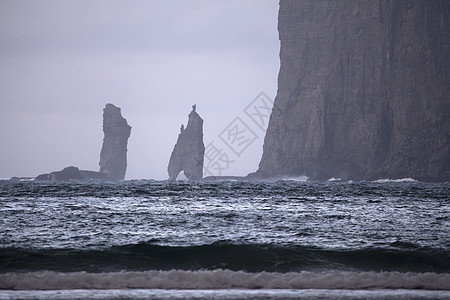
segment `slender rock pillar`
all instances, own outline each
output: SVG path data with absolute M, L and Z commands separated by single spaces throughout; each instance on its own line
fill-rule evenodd
M 123 118 L 121 114 L 121 109 L 111 104 L 107 104 L 103 111 L 103 124 L 104 138 L 100 156 L 100 172 L 106 174 L 107 178 L 113 180 L 124 180 L 127 166 L 127 144 L 131 131 L 131 126 L 128 125 L 126 119 Z

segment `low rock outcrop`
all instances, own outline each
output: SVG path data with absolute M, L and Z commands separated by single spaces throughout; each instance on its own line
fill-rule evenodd
M 205 147 L 203 141 L 203 120 L 196 111 L 196 106 L 194 105 L 190 114 L 186 128 L 182 124 L 178 137 L 177 142 L 172 152 L 169 162 L 168 168 L 169 180 L 175 180 L 180 172 L 184 170 L 184 174 L 188 180 L 201 180 L 203 176 L 203 168 Z
M 127 144 L 131 131 L 131 126 L 128 125 L 126 119 L 121 116 L 121 109 L 108 102 L 103 111 L 103 125 L 104 137 L 103 144 L 100 155 L 100 172 L 106 174 L 107 179 L 116 180 L 123 180 L 125 176 L 127 165 Z
M 53 181 L 58 180 L 56 181 L 69 180 L 77 180 L 100 179 L 108 179 L 104 173 L 93 171 L 85 170 L 81 170 L 77 167 L 69 166 L 60 171 L 56 171 L 46 174 L 42 174 L 33 179 L 38 180 L 49 180 Z
M 36 177 L 35 180 L 81 180 L 82 178 L 80 171 L 77 167 L 71 166 L 67 167 L 60 171 L 55 171 L 48 174 L 42 174 Z
M 79 170 L 79 168 L 73 166 L 69 166 L 60 171 L 56 171 L 46 174 L 42 174 L 36 177 L 35 180 L 49 180 L 53 181 L 58 180 L 58 181 L 67 180 L 76 180 L 99 179 L 107 179 L 105 174 L 99 172 L 83 170 Z

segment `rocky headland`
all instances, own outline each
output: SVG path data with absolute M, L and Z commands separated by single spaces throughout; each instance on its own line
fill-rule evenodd
M 181 126 L 177 141 L 172 152 L 169 162 L 168 169 L 169 180 L 175 180 L 180 172 L 184 170 L 184 174 L 188 180 L 201 180 L 203 177 L 203 168 L 205 147 L 203 141 L 203 120 L 196 111 L 196 107 L 194 104 L 188 118 L 188 122 L 185 129 L 183 124 Z
M 263 154 L 258 170 L 252 177 L 259 178 L 306 175 L 313 179 L 325 180 L 332 177 L 345 179 L 410 178 L 427 181 L 450 181 L 450 1 L 402 0 L 328 1 L 280 0 L 278 27 L 281 45 L 280 56 L 281 65 L 278 80 L 278 90 L 275 102 L 276 110 L 272 113 L 264 142 Z

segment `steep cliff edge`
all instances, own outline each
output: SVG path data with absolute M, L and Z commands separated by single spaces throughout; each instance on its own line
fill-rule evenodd
M 281 45 L 280 56 L 281 66 L 278 81 L 278 90 L 275 102 L 277 109 L 271 116 L 264 143 L 263 155 L 256 176 L 271 177 L 283 175 L 307 175 L 316 179 L 326 179 L 332 177 L 362 179 L 411 177 L 422 180 L 450 181 L 450 1 L 404 0 L 332 1 L 280 0 L 278 29 Z
M 131 126 L 128 125 L 126 119 L 122 117 L 120 108 L 108 103 L 103 110 L 103 124 L 104 138 L 100 156 L 100 173 L 105 173 L 108 179 L 117 180 L 123 180 L 125 176 L 127 165 L 127 144 L 131 131 Z
M 194 105 L 188 117 L 188 123 L 185 129 L 182 124 L 176 144 L 175 145 L 170 158 L 168 168 L 169 180 L 175 180 L 180 172 L 184 170 L 184 174 L 188 180 L 201 180 L 203 177 L 203 168 L 205 147 L 203 141 L 203 120 L 196 111 L 196 106 Z

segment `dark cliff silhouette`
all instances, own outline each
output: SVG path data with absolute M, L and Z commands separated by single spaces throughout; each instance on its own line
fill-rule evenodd
M 280 0 L 278 27 L 281 44 L 280 56 L 281 66 L 278 79 L 278 90 L 275 102 L 277 108 L 271 116 L 264 143 L 263 155 L 256 176 L 265 177 L 306 175 L 316 179 L 335 177 L 354 179 L 399 178 L 408 177 L 429 181 L 450 181 L 450 1 L 426 0 L 307 1 L 303 0 Z

